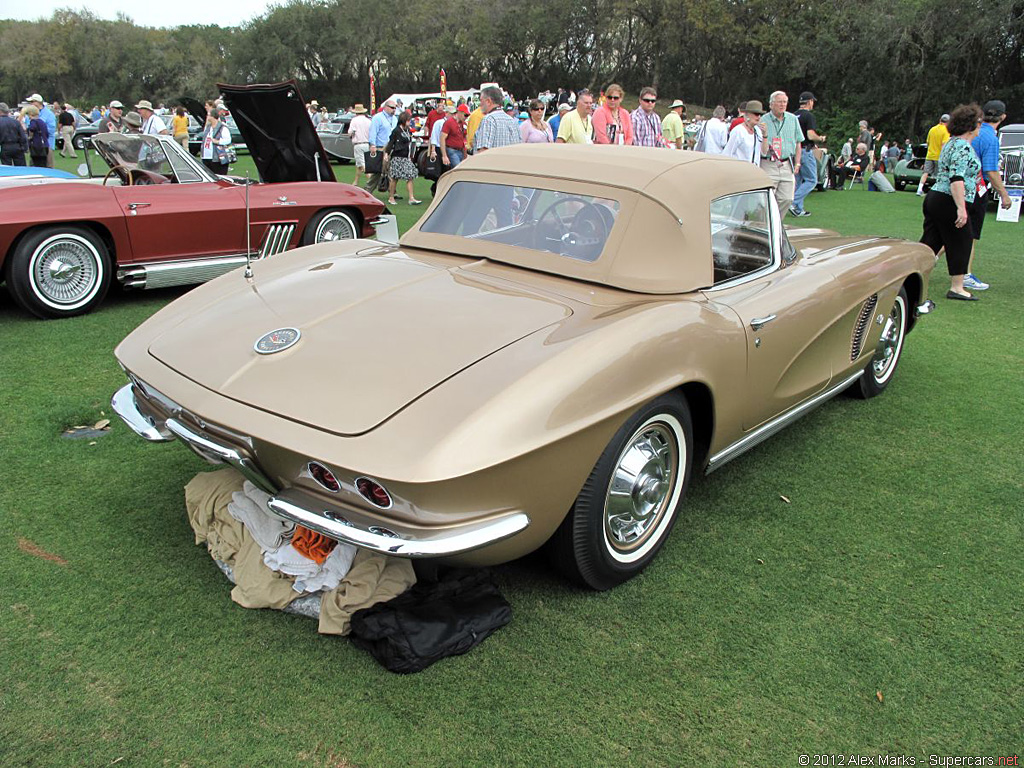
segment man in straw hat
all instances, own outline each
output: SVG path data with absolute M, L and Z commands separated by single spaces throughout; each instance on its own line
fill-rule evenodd
M 371 121 L 367 114 L 368 109 L 361 103 L 357 103 L 352 109 L 354 116 L 349 123 L 348 136 L 352 139 L 355 168 L 355 176 L 352 184 L 358 186 L 363 172 L 365 172 L 365 157 L 369 147 L 369 134 Z
M 161 117 L 155 113 L 152 103 L 147 100 L 142 100 L 134 106 L 143 121 L 141 132 L 145 135 L 168 135 L 169 132 Z

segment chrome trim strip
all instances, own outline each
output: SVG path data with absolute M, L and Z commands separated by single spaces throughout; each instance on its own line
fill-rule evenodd
M 205 282 L 246 264 L 246 258 L 244 254 L 217 257 L 169 262 L 162 262 L 139 265 L 132 265 L 119 269 L 117 275 L 118 280 L 127 287 L 148 289 Z
M 510 537 L 524 530 L 530 523 L 528 516 L 521 512 L 516 512 L 468 530 L 453 533 L 441 532 L 433 538 L 411 539 L 376 532 L 372 529 L 394 533 L 391 529 L 373 526 L 368 529 L 357 527 L 346 520 L 335 520 L 282 497 L 274 497 L 269 500 L 270 509 L 281 517 L 345 543 L 393 556 L 414 558 L 451 556 L 478 549 Z
M 709 474 L 722 466 L 775 434 L 822 403 L 838 394 L 858 379 L 865 373 L 861 370 L 840 383 L 785 412 L 757 428 L 747 435 L 716 454 L 709 459 L 705 474 Z
M 167 430 L 156 427 L 152 420 L 146 416 L 139 410 L 133 391 L 133 385 L 129 382 L 112 395 L 111 406 L 114 411 L 134 432 L 147 440 L 154 442 L 161 442 L 173 440 L 174 436 Z
M 220 444 L 191 430 L 182 423 L 173 418 L 168 418 L 166 422 L 167 429 L 205 459 L 213 463 L 226 463 L 235 467 L 243 476 L 255 485 L 270 494 L 278 493 L 278 489 L 251 458 L 243 455 L 237 450 Z

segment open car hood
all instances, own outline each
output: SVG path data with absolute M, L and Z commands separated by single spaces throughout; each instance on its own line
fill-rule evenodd
M 328 157 L 317 135 L 295 80 L 281 83 L 244 86 L 218 84 L 226 105 L 252 157 L 262 181 L 270 183 L 308 181 L 335 181 Z
M 201 127 L 205 126 L 207 115 L 206 109 L 203 104 L 194 98 L 184 97 L 178 100 L 181 105 L 184 106 Z
M 270 264 L 251 286 L 236 272 L 219 279 L 222 286 L 237 283 L 237 290 L 225 293 L 201 312 L 191 312 L 150 342 L 149 354 L 191 380 L 238 402 L 337 434 L 352 435 L 367 432 L 442 382 L 505 346 L 573 314 L 566 303 L 457 269 L 445 269 L 406 257 L 402 252 L 358 258 L 325 258 L 323 249 L 316 247 L 291 252 L 288 268 Z M 280 354 L 258 354 L 253 345 L 269 331 L 296 328 L 302 336 Z M 214 328 L 216 343 L 209 343 Z

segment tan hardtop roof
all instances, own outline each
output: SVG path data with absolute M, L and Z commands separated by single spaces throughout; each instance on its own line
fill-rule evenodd
M 520 144 L 487 151 L 467 158 L 458 168 L 462 169 L 537 176 L 570 181 L 592 182 L 638 192 L 654 199 L 681 218 L 687 207 L 679 208 L 680 197 L 671 191 L 684 177 L 695 179 L 699 176 L 701 185 L 709 185 L 710 199 L 739 191 L 764 187 L 766 181 L 764 173 L 751 164 L 724 157 L 689 151 L 679 151 L 647 147 L 558 144 L 552 145 Z M 669 185 L 656 183 L 666 173 L 677 182 Z
M 730 158 L 656 148 L 578 145 L 523 144 L 490 150 L 470 158 L 439 178 L 436 197 L 424 217 L 401 237 L 400 245 L 492 260 L 643 293 L 664 294 L 693 291 L 713 284 L 710 220 L 710 203 L 726 195 L 770 188 L 768 176 L 753 164 Z M 461 181 L 527 186 L 616 199 L 621 205 L 618 221 L 612 229 L 600 259 L 590 262 L 492 241 L 428 232 L 421 229 L 453 184 Z

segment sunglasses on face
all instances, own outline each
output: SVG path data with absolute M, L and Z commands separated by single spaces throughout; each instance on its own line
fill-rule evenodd
M 646 103 L 654 103 L 656 102 L 656 98 L 643 98 L 642 101 Z
M 606 99 L 611 100 L 620 100 L 622 96 L 606 96 Z
M 538 111 L 543 109 L 543 107 L 533 107 L 532 106 L 531 111 Z

